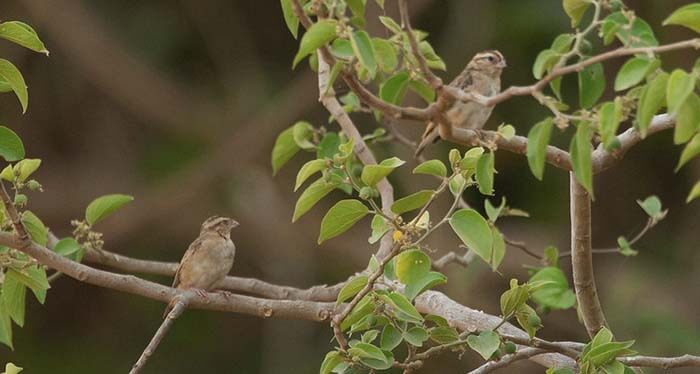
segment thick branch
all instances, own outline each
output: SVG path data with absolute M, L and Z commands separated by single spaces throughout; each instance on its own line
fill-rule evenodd
M 590 336 L 593 337 L 599 330 L 605 326 L 606 322 L 599 299 L 595 282 L 592 258 L 591 217 L 591 198 L 583 186 L 579 184 L 572 171 L 570 175 L 571 232 L 571 251 L 573 279 L 578 303 L 584 324 Z

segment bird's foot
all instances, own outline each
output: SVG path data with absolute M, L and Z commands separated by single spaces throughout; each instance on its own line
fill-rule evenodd
M 216 292 L 217 294 L 221 294 L 224 298 L 228 299 L 234 296 L 235 294 L 229 291 L 225 290 L 217 290 Z
M 208 291 L 204 289 L 194 289 L 194 292 L 199 296 L 203 298 L 207 298 L 208 296 Z

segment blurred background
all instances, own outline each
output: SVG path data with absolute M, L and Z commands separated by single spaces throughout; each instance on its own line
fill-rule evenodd
M 201 221 L 212 214 L 230 214 L 242 223 L 233 236 L 239 249 L 233 274 L 297 287 L 335 283 L 364 268 L 374 248 L 366 243 L 369 221 L 356 226 L 350 233 L 319 246 L 315 244 L 322 215 L 339 194 L 326 199 L 296 224 L 290 223 L 294 204 L 293 179 L 308 155 L 298 156 L 273 179 L 269 159 L 276 134 L 301 118 L 325 126 L 328 116 L 318 102 L 314 76 L 303 63 L 294 72 L 290 68 L 297 46 L 284 25 L 278 1 L 173 0 L 4 0 L 0 6 L 2 20 L 22 20 L 35 27 L 51 52 L 49 58 L 0 42 L 0 55 L 19 65 L 30 88 L 29 113 L 23 116 L 13 95 L 0 95 L 0 123 L 13 127 L 25 141 L 28 156 L 44 159 L 37 177 L 47 191 L 31 195 L 30 207 L 60 236 L 70 235 L 70 219 L 80 217 L 91 199 L 109 192 L 135 195 L 135 202 L 98 226 L 105 233 L 106 249 L 138 258 L 177 261 L 197 234 Z M 634 150 L 618 166 L 596 177 L 593 227 L 595 247 L 614 247 L 618 235 L 632 236 L 642 228 L 646 217 L 635 201 L 656 193 L 671 213 L 637 245 L 638 257 L 607 255 L 595 257 L 599 291 L 609 322 L 619 339 L 637 338 L 637 350 L 653 355 L 700 354 L 700 253 L 699 249 L 700 205 L 684 205 L 685 195 L 700 176 L 700 162 L 673 173 L 679 152 L 669 132 L 655 136 Z M 0 345 L 0 364 L 10 360 L 30 373 L 125 373 L 132 365 L 160 323 L 163 305 L 143 298 L 85 285 L 64 277 L 55 282 L 44 307 L 29 298 L 26 327 L 15 329 L 15 352 Z M 231 314 L 189 310 L 175 325 L 145 369 L 150 373 L 315 373 L 329 346 L 331 331 L 326 325 L 299 321 L 266 320 Z M 447 64 L 446 80 L 457 74 L 476 51 L 498 48 L 509 59 L 503 85 L 530 84 L 533 58 L 557 35 L 570 29 L 559 0 L 412 0 L 415 25 L 430 32 L 430 40 Z M 529 211 L 533 217 L 504 219 L 500 227 L 512 239 L 524 241 L 536 252 L 551 244 L 568 250 L 568 176 L 549 167 L 542 183 L 531 176 L 524 158 L 499 151 L 497 159 L 496 199 L 505 194 L 510 205 Z M 500 275 L 477 261 L 465 269 L 453 264 L 445 270 L 450 282 L 441 290 L 467 306 L 498 314 L 498 297 L 512 277 L 527 279 L 525 264 L 537 265 L 516 249 L 509 249 Z M 488 127 L 511 122 L 521 135 L 548 113 L 529 98 L 516 98 L 497 107 Z M 687 1 L 626 1 L 653 26 L 661 43 L 695 37 L 681 28 L 660 28 L 662 19 Z M 547 314 L 541 336 L 552 339 L 585 340 L 585 332 L 572 311 Z M 482 362 L 471 352 L 459 358 L 446 354 L 421 371 L 426 373 L 465 372 Z M 411 165 L 392 176 L 398 198 L 435 182 L 410 176 Z M 429 240 L 437 255 L 457 248 L 457 239 L 446 228 Z M 691 67 L 698 54 L 679 52 L 665 56 L 666 67 Z M 398 144 L 376 148 L 379 159 L 392 153 L 413 163 L 411 152 Z M 510 373 L 543 373 L 543 369 L 527 362 L 505 370 Z M 416 139 L 424 126 L 408 122 L 400 130 Z M 429 149 L 428 156 L 444 158 L 449 148 L 444 144 Z M 375 127 L 370 117 L 357 116 L 358 124 L 368 133 Z M 622 60 L 605 66 L 611 80 Z M 483 206 L 480 195 L 467 196 L 472 205 Z M 390 14 L 395 14 L 395 1 L 386 1 Z M 571 90 L 575 85 L 570 76 L 563 84 Z M 446 209 L 447 201 L 441 201 L 436 209 Z M 171 279 L 153 278 L 169 285 Z

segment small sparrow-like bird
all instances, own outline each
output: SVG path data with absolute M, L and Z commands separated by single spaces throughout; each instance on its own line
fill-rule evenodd
M 488 50 L 475 55 L 465 68 L 449 85 L 487 97 L 498 94 L 501 90 L 501 83 L 500 78 L 502 71 L 506 66 L 506 61 L 502 54 L 495 50 Z M 464 102 L 457 100 L 445 114 L 445 118 L 450 126 L 467 129 L 482 129 L 491 114 L 493 107 L 481 105 L 475 102 Z M 438 125 L 431 121 L 427 127 L 416 150 L 416 156 L 420 155 L 424 148 L 439 139 Z
M 199 292 L 211 290 L 216 284 L 228 274 L 234 262 L 235 252 L 235 246 L 230 237 L 231 230 L 240 224 L 236 221 L 227 217 L 213 216 L 204 221 L 198 238 L 193 241 L 183 256 L 176 271 L 172 287 L 180 289 L 192 289 Z M 165 310 L 165 317 L 173 306 L 172 301 Z
M 231 230 L 239 225 L 235 220 L 225 217 L 213 216 L 203 222 L 198 239 L 194 240 L 185 253 L 175 273 L 173 287 L 182 290 L 189 290 L 202 295 L 211 290 L 228 274 L 234 262 L 235 246 L 230 237 Z M 164 315 L 165 319 L 131 370 L 129 374 L 138 374 L 143 368 L 149 357 L 153 354 L 160 342 L 174 322 L 187 306 L 188 300 L 192 295 L 185 293 L 182 297 L 178 296 L 172 299 L 166 308 Z

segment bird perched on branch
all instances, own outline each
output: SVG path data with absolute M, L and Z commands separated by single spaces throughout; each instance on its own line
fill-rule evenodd
M 500 78 L 502 71 L 506 66 L 506 61 L 502 54 L 495 50 L 488 50 L 475 55 L 465 68 L 449 85 L 487 97 L 498 94 L 501 90 L 501 83 Z M 448 126 L 466 129 L 482 129 L 491 114 L 493 107 L 481 105 L 475 102 L 464 102 L 457 100 L 446 112 L 444 116 Z M 416 157 L 421 154 L 425 147 L 437 141 L 440 136 L 438 124 L 434 122 L 430 122 L 427 127 L 416 150 Z
M 175 274 L 172 287 L 182 290 L 190 291 L 205 296 L 207 292 L 215 288 L 218 282 L 225 278 L 234 263 L 235 251 L 235 246 L 230 237 L 231 230 L 239 225 L 237 221 L 227 217 L 213 216 L 204 221 L 201 227 L 199 237 L 192 242 L 182 258 Z M 133 367 L 129 374 L 137 374 L 150 356 L 155 350 L 167 331 L 175 320 L 184 310 L 188 303 L 188 298 L 193 295 L 185 293 L 172 299 L 166 308 L 164 315 L 165 319 L 137 362 Z

